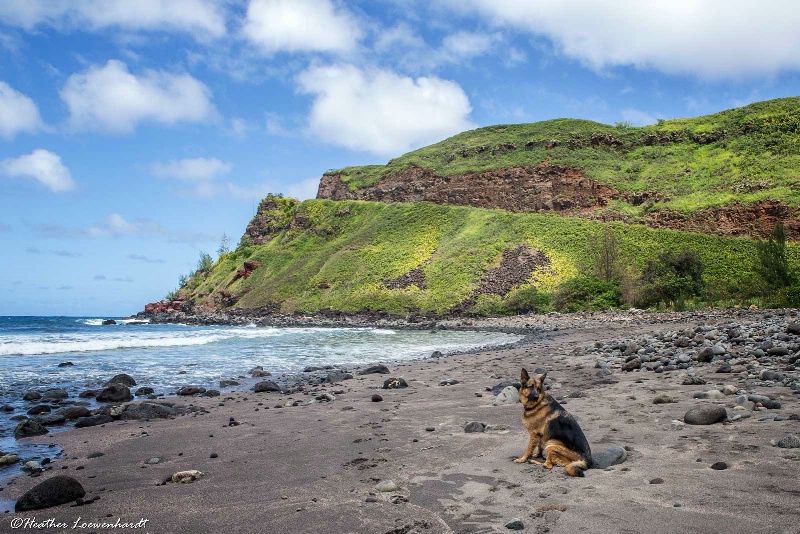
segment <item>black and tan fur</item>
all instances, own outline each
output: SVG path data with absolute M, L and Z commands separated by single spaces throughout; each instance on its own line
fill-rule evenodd
M 529 441 L 524 456 L 513 460 L 518 463 L 530 462 L 550 469 L 555 465 L 564 466 L 567 474 L 571 476 L 583 476 L 583 471 L 589 468 L 592 462 L 591 451 L 587 440 L 577 422 L 562 406 L 545 391 L 544 384 L 547 373 L 531 378 L 526 370 L 521 370 L 521 385 L 519 393 L 523 408 L 522 420 L 529 433 Z M 534 459 L 537 447 L 539 456 L 544 455 L 544 463 Z

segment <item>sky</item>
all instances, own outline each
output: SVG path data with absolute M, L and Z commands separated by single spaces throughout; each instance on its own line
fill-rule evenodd
M 346 166 L 379 163 L 468 129 L 496 124 L 530 122 L 565 117 L 646 125 L 662 119 L 703 115 L 765 99 L 800 95 L 800 5 L 794 0 L 617 0 L 612 3 L 586 0 L 396 0 L 374 1 L 310 0 L 3 0 L 0 4 L 0 315 L 57 315 L 126 316 L 177 288 L 179 275 L 192 272 L 201 251 L 216 256 L 224 233 L 235 247 L 260 199 L 270 192 L 306 199 L 315 197 L 319 178 L 325 171 Z

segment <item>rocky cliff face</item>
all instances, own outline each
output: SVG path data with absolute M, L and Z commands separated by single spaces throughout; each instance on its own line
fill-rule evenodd
M 663 228 L 712 234 L 759 238 L 768 238 L 779 221 L 784 223 L 787 237 L 792 240 L 800 240 L 800 210 L 786 205 L 779 201 L 769 200 L 746 206 L 738 204 L 699 210 L 690 215 L 667 210 L 653 210 L 636 220 L 618 212 L 604 210 L 611 200 L 622 200 L 636 206 L 649 202 L 666 201 L 670 199 L 653 192 L 621 192 L 586 176 L 581 170 L 557 165 L 545 165 L 514 167 L 498 170 L 442 176 L 429 169 L 411 165 L 399 174 L 384 177 L 374 185 L 352 191 L 340 174 L 326 174 L 321 178 L 317 199 L 375 201 L 388 203 L 425 201 L 441 204 L 502 209 L 514 212 L 554 212 L 561 215 L 644 224 L 653 228 Z

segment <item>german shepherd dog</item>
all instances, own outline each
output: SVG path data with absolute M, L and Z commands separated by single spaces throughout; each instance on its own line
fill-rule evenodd
M 544 384 L 547 373 L 531 378 L 524 367 L 521 372 L 521 386 L 519 394 L 523 407 L 522 421 L 529 433 L 529 439 L 526 451 L 523 456 L 513 461 L 519 463 L 529 462 L 550 469 L 555 465 L 564 466 L 567 474 L 571 476 L 583 476 L 583 471 L 589 468 L 592 462 L 590 446 L 576 420 L 554 399 L 545 391 Z M 539 454 L 544 456 L 545 462 L 533 460 L 534 452 L 538 447 Z

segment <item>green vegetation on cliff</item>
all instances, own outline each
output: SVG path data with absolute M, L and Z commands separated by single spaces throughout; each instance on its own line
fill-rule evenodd
M 410 165 L 433 169 L 438 175 L 450 175 L 548 163 L 580 169 L 589 177 L 624 192 L 656 194 L 657 202 L 636 206 L 620 201 L 608 207 L 635 217 L 647 210 L 668 209 L 690 214 L 700 209 L 738 203 L 749 204 L 766 200 L 779 200 L 792 207 L 800 207 L 800 96 L 761 102 L 703 117 L 668 120 L 647 127 L 612 126 L 584 120 L 560 119 L 535 123 L 492 126 L 466 132 L 391 160 L 388 164 L 344 168 L 327 174 L 339 174 L 353 191 L 376 183 L 384 176 L 398 175 Z
M 752 298 L 759 254 L 754 241 L 665 230 L 654 230 L 638 225 L 600 222 L 540 214 L 520 214 L 503 211 L 419 203 L 384 204 L 371 202 L 314 200 L 298 203 L 289 199 L 267 200 L 251 225 L 237 250 L 223 254 L 210 270 L 193 275 L 177 294 L 179 298 L 191 301 L 200 309 L 255 308 L 279 305 L 282 312 L 316 312 L 325 308 L 349 312 L 372 310 L 401 314 L 418 311 L 444 313 L 455 308 L 468 313 L 500 313 L 517 310 L 548 309 L 551 295 L 567 290 L 577 294 L 586 290 L 598 292 L 597 297 L 583 297 L 606 306 L 615 293 L 614 287 L 591 281 L 570 286 L 565 283 L 586 276 L 596 251 L 591 248 L 606 227 L 613 235 L 621 264 L 640 274 L 647 261 L 657 258 L 663 251 L 695 250 L 702 261 L 706 303 L 733 303 Z M 497 281 L 486 278 L 512 250 L 521 250 L 521 244 L 534 251 L 525 256 L 538 265 L 523 283 L 496 292 Z M 800 268 L 800 245 L 787 244 L 786 253 L 791 269 Z

